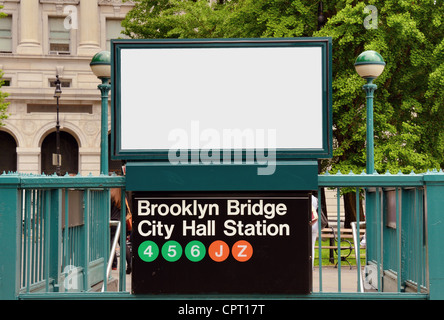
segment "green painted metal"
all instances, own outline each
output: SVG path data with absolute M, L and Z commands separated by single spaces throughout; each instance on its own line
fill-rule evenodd
M 108 96 L 111 85 L 109 84 L 110 78 L 109 70 L 103 74 L 103 72 L 97 73 L 94 69 L 95 66 L 110 66 L 108 67 L 110 70 L 111 58 L 111 53 L 108 51 L 101 51 L 94 55 L 90 63 L 90 65 L 97 76 L 101 79 L 102 83 L 98 85 L 98 89 L 100 90 L 101 94 L 101 150 L 100 173 L 107 175 L 108 173 Z
M 129 162 L 126 167 L 127 173 L 126 177 L 127 181 L 126 189 L 133 191 L 250 191 L 267 190 L 271 191 L 280 190 L 318 190 L 317 179 L 318 166 L 316 161 L 279 161 L 272 164 L 277 166 L 273 175 L 258 175 L 258 169 L 264 166 L 256 165 L 238 165 L 234 164 L 220 165 L 202 165 L 184 164 L 173 165 L 163 162 Z
M 427 231 L 427 237 L 429 282 L 429 289 L 430 299 L 444 300 L 444 269 L 442 265 L 444 261 L 444 252 L 441 247 L 442 247 L 444 231 L 444 225 L 443 221 L 444 217 L 443 213 L 444 203 L 444 175 L 441 170 L 440 174 L 432 174 L 424 175 L 424 179 L 426 190 L 427 219 L 426 223 Z
M 37 175 L 29 174 L 30 175 L 21 174 L 17 176 L 20 189 L 46 189 L 48 188 L 52 189 L 73 188 L 79 189 L 86 188 L 93 188 L 97 189 L 102 188 L 123 187 L 125 184 L 125 177 L 104 175 L 96 176 L 89 175 L 85 176 L 78 175 L 74 176 L 64 175 L 66 176 L 48 175 Z M 1 179 L 5 178 L 6 183 L 13 175 L 2 175 Z M 1 183 L 0 187 L 7 185 Z
M 376 173 L 369 175 L 364 173 L 360 174 L 355 174 L 352 172 L 345 174 L 339 172 L 336 174 L 327 173 L 323 175 L 319 175 L 318 180 L 320 186 L 327 187 L 335 187 L 339 186 L 344 187 L 357 187 L 355 186 L 364 187 L 418 187 L 423 186 L 425 175 L 412 173 L 407 175 L 402 173 L 396 174 L 389 174 L 391 173 L 381 174 Z
M 367 117 L 366 121 L 367 125 L 366 132 L 366 161 L 367 161 L 366 165 L 367 173 L 372 175 L 374 172 L 374 133 L 373 124 L 374 120 L 373 119 L 373 103 L 374 93 L 377 87 L 373 82 L 373 78 L 369 78 L 363 88 L 366 93 L 366 97 Z
M 64 211 L 65 209 L 64 215 L 65 213 L 64 219 L 65 223 L 63 233 L 64 231 L 63 239 L 64 259 L 64 263 L 65 269 L 70 263 L 69 258 L 70 258 L 68 246 L 69 234 L 69 204 L 68 189 L 64 189 L 65 193 L 64 192 L 65 198 L 65 206 Z M 69 290 L 68 289 L 65 285 L 65 291 Z M 88 205 L 86 201 L 86 206 Z
M 421 286 L 416 286 L 417 291 L 422 286 L 427 288 L 426 274 L 427 274 L 425 253 L 426 247 L 423 240 L 426 238 L 425 228 L 423 218 L 426 214 L 423 199 L 423 187 L 406 187 L 402 188 L 379 188 L 366 190 L 366 199 L 367 242 L 370 243 L 367 250 L 367 258 L 377 264 L 383 271 L 389 270 L 396 275 L 396 286 L 399 293 L 405 290 L 406 281 L 412 281 Z M 395 226 L 388 224 L 388 209 L 389 205 L 388 192 L 395 191 L 395 208 L 390 209 L 395 211 Z M 378 273 L 378 279 L 382 279 L 382 274 Z
M 0 175 L 0 239 L 9 245 L 3 247 L 0 262 L 0 298 L 5 299 L 17 299 L 20 294 L 35 294 L 36 292 L 55 293 L 87 290 L 103 277 L 104 261 L 108 258 L 109 245 L 94 241 L 97 233 L 109 238 L 109 187 L 122 188 L 125 184 L 125 178 L 116 176 L 82 177 L 9 174 Z M 68 217 L 69 200 L 67 196 L 69 189 L 85 190 L 84 221 L 79 225 L 72 226 Z M 80 272 L 79 283 L 70 283 L 68 270 L 69 265 L 75 265 Z M 90 192 L 97 196 L 91 198 Z M 62 225 L 62 216 L 65 221 Z
M 89 264 L 90 260 L 90 245 L 89 240 L 90 218 L 89 213 L 90 215 L 90 190 L 86 190 L 84 194 L 84 201 L 85 205 L 84 212 L 84 235 L 81 247 L 82 249 L 84 259 L 83 264 L 83 268 L 87 268 Z M 89 288 L 88 275 L 87 271 L 83 276 L 83 288 Z
M 382 292 L 382 285 L 378 292 L 362 293 L 336 292 L 332 293 L 320 292 L 302 296 L 219 296 L 206 296 L 205 299 L 281 299 L 285 300 L 302 299 L 349 299 L 353 300 L 366 299 L 419 299 L 444 299 L 444 272 L 442 266 L 444 254 L 440 248 L 443 241 L 444 229 L 442 210 L 444 206 L 444 174 L 441 170 L 423 174 L 399 175 L 384 174 L 362 175 L 325 174 L 319 176 L 318 187 L 348 188 L 352 187 L 359 192 L 360 188 L 366 189 L 369 205 L 366 209 L 367 232 L 370 237 L 368 241 L 368 254 L 375 256 L 384 271 L 387 267 L 395 269 L 401 276 L 396 285 L 399 292 Z M 60 265 L 56 262 L 64 260 L 62 250 L 56 243 L 62 243 L 63 237 L 60 226 L 61 220 L 62 188 L 73 188 L 92 189 L 85 202 L 93 204 L 97 196 L 102 192 L 95 194 L 93 190 L 100 190 L 112 187 L 125 187 L 125 177 L 86 177 L 28 176 L 12 174 L 0 176 L 0 242 L 9 244 L 2 251 L 0 262 L 0 295 L 2 299 L 182 299 L 202 299 L 202 296 L 165 296 L 133 295 L 127 292 L 110 293 L 76 292 L 57 292 L 58 287 L 62 288 L 64 278 L 60 276 Z M 45 251 L 39 252 L 38 247 L 26 246 L 26 251 L 21 252 L 22 222 L 21 224 L 22 194 L 24 190 L 25 213 L 28 209 L 31 214 L 26 216 L 25 232 L 35 232 L 37 242 L 49 249 L 50 255 Z M 396 230 L 388 230 L 385 225 L 386 191 L 394 189 L 396 193 L 396 217 L 397 225 L 403 227 Z M 419 283 L 427 292 L 419 291 L 418 286 L 413 293 L 402 292 L 406 279 Z M 26 283 L 39 280 L 42 276 L 45 280 L 39 293 L 34 293 L 26 289 Z M 89 253 L 94 252 L 95 240 L 85 240 L 81 246 Z M 30 264 L 24 271 L 27 277 L 23 278 L 25 291 L 20 292 L 21 282 L 21 263 Z M 43 230 L 31 224 L 30 219 L 43 219 Z M 39 260 L 45 261 L 43 270 L 34 269 Z M 89 285 L 87 279 L 83 279 L 85 287 Z M 31 199 L 39 199 L 30 206 Z M 43 217 L 33 211 L 44 212 Z M 371 239 L 371 234 L 382 239 Z M 27 256 L 26 261 L 21 261 L 21 256 Z M 92 205 L 87 211 L 96 210 Z M 119 271 L 124 277 L 124 268 Z M 26 238 L 26 242 L 31 242 L 32 238 Z M 92 258 L 87 254 L 85 261 Z M 398 239 L 406 240 L 399 244 Z M 94 223 L 88 222 L 92 229 Z M 82 268 L 89 267 L 87 262 Z M 390 255 L 394 256 L 393 260 L 389 259 Z
M 18 187 L 20 183 L 18 176 L 10 175 L 6 177 L 4 175 L 0 177 L 0 242 L 2 245 L 0 261 L 0 299 L 16 299 L 20 280 L 20 239 L 16 236 L 19 234 L 21 227 L 20 215 L 16 214 L 21 209 L 20 199 L 20 195 Z
M 345 175 L 340 173 L 335 175 L 329 174 L 319 176 L 319 187 L 326 187 L 340 186 L 348 188 L 359 185 L 366 189 L 367 252 L 368 259 L 373 259 L 381 269 L 377 268 L 379 282 L 384 283 L 382 271 L 390 270 L 397 273 L 396 286 L 403 296 L 407 281 L 413 284 L 417 294 L 422 294 L 422 290 L 426 290 L 429 299 L 444 299 L 444 284 L 442 280 L 444 276 L 441 266 L 444 256 L 438 247 L 443 240 L 444 227 L 442 225 L 442 209 L 444 202 L 442 195 L 444 191 L 444 174 L 442 170 L 433 170 L 423 174 L 376 174 L 371 175 L 361 174 L 351 174 Z M 396 198 L 396 229 L 387 227 L 387 202 L 386 193 L 390 190 L 395 190 Z
M 110 65 L 111 59 L 111 55 L 109 51 L 102 51 L 95 54 L 90 63 L 90 66 L 97 65 Z
M 340 215 L 341 210 L 340 201 L 341 197 L 340 196 L 340 190 L 339 186 L 336 190 L 337 194 L 336 193 L 337 201 L 337 226 L 338 248 L 337 252 L 338 258 L 338 262 L 337 266 L 338 270 L 338 292 L 341 292 L 341 281 L 341 268 L 342 262 L 340 261 L 341 253 L 341 232 Z
M 50 248 L 50 235 L 51 230 L 50 225 L 51 218 L 50 213 L 50 207 L 51 206 L 47 205 L 45 207 L 45 211 L 44 216 L 48 218 L 44 220 L 44 233 L 45 235 L 49 235 L 45 237 L 45 248 Z M 45 269 L 44 275 L 45 281 L 45 292 L 49 292 L 50 267 L 51 263 L 50 255 L 46 252 L 45 253 L 45 259 L 44 257 Z M 46 191 L 45 194 L 45 203 L 50 203 L 51 196 L 50 192 Z
M 401 270 L 401 228 L 396 228 L 396 241 L 398 242 L 398 246 L 396 248 L 396 270 Z M 399 226 L 401 225 L 401 218 L 400 197 L 400 188 L 396 188 L 396 225 Z M 398 277 L 397 280 L 397 291 L 400 292 L 401 290 L 401 281 L 402 277 Z
M 58 290 L 59 285 L 58 280 L 60 277 L 60 273 L 58 261 L 60 261 L 62 253 L 60 248 L 58 244 L 62 242 L 62 231 L 60 227 L 59 227 L 62 222 L 62 189 L 53 189 L 48 191 L 50 195 L 50 202 L 46 204 L 48 208 L 49 215 L 47 220 L 49 220 L 49 233 L 47 236 L 49 243 L 49 252 L 46 253 L 49 258 L 50 262 L 48 266 L 48 272 L 47 274 L 49 278 L 46 279 L 46 285 L 49 286 L 50 279 L 54 279 L 52 285 L 54 288 L 54 290 Z
M 122 227 L 120 229 L 120 239 L 124 239 L 119 243 L 126 243 L 126 214 L 123 213 L 127 211 L 123 208 L 125 208 L 126 198 L 126 190 L 123 188 L 121 188 L 121 202 L 122 206 L 121 209 L 120 222 Z M 119 291 L 123 292 L 126 291 L 126 274 L 124 266 L 125 266 L 126 256 L 126 250 L 121 250 L 120 253 L 120 261 L 122 261 L 120 270 L 119 271 Z M 107 236 L 107 239 L 109 239 L 109 236 Z
M 109 83 L 110 78 L 102 78 L 102 84 L 98 85 L 98 89 L 100 90 L 101 94 L 101 152 L 100 169 L 101 174 L 108 175 L 108 96 L 111 86 Z
M 360 188 L 356 186 L 355 192 L 356 196 L 356 200 L 355 200 L 357 204 L 356 207 L 356 218 L 357 234 L 360 235 L 360 204 L 359 206 L 360 200 Z M 357 273 L 357 291 L 361 293 L 361 277 L 359 273 Z M 359 256 L 356 260 L 357 264 L 356 263 L 357 270 L 361 270 L 361 264 L 360 253 Z M 357 253 L 356 252 L 360 252 L 360 244 L 357 251 L 355 247 L 355 255 Z
M 30 289 L 30 281 L 31 264 L 30 259 L 31 255 L 31 235 L 30 237 L 31 229 L 31 216 L 30 211 L 31 213 L 30 206 L 31 201 L 30 198 L 30 194 L 26 192 L 25 199 L 25 225 L 23 228 L 28 236 L 25 237 L 26 244 L 24 256 L 26 263 L 22 264 L 26 271 L 23 273 L 25 277 L 24 284 L 26 280 L 26 283 L 27 293 L 29 293 Z
M 120 293 L 107 292 L 103 293 L 54 293 L 44 294 L 40 293 L 32 294 L 22 294 L 19 298 L 23 300 L 64 300 L 68 299 L 85 300 L 150 300 L 154 301 L 159 300 L 178 300 L 185 301 L 202 300 L 209 301 L 213 300 L 232 301 L 244 301 L 248 300 L 253 301 L 277 300 L 283 302 L 297 300 L 386 300 L 428 300 L 428 294 L 406 293 L 401 295 L 396 293 L 360 293 L 360 294 L 345 292 L 339 294 L 330 292 L 317 293 L 313 293 L 309 295 L 275 295 L 271 297 L 267 295 L 207 295 L 204 297 L 200 296 L 178 295 L 134 295 L 127 292 L 118 292 Z
M 319 273 L 319 292 L 322 293 L 323 291 L 323 284 L 322 263 L 322 259 L 318 259 Z M 318 189 L 318 208 L 321 208 L 322 211 L 324 199 L 322 198 L 323 193 L 321 189 Z M 318 253 L 318 257 L 322 257 L 322 241 L 318 241 L 318 249 L 317 247 Z M 322 227 L 321 223 L 318 223 L 318 235 L 322 233 L 321 232 Z M 312 257 L 313 261 L 315 260 L 315 256 Z M 318 210 L 318 212 L 321 212 L 319 209 Z
M 378 188 L 375 194 L 376 195 L 375 199 L 376 209 L 376 224 L 375 228 L 376 232 L 375 236 L 376 240 L 376 262 L 377 270 L 378 288 L 378 292 L 382 292 L 382 278 L 383 274 L 381 269 L 383 268 L 382 253 L 383 249 L 382 244 L 382 240 L 383 235 L 382 230 L 382 221 L 381 208 L 380 191 L 379 193 L 380 188 Z M 368 206 L 366 201 L 367 215 L 370 211 L 369 209 L 371 206 L 371 201 Z
M 361 53 L 357 58 L 355 62 L 355 65 L 361 65 L 376 64 L 385 65 L 384 59 L 382 57 L 378 52 L 372 50 L 368 50 Z

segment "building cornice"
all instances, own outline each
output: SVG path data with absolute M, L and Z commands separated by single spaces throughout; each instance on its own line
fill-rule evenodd
M 54 101 L 54 88 L 33 88 L 3 87 L 2 90 L 9 94 L 6 101 L 27 101 L 36 103 L 38 101 Z M 100 93 L 97 88 L 64 88 L 63 93 L 61 100 L 72 103 L 83 104 L 87 104 L 96 101 L 100 101 L 101 99 Z
M 131 0 L 126 1 L 124 2 L 121 0 L 99 0 L 98 4 L 104 6 L 104 5 L 113 6 L 117 6 L 115 5 L 122 6 L 134 6 L 134 2 Z
M 48 4 L 65 5 L 78 5 L 80 1 L 81 0 L 40 0 L 39 2 L 42 4 Z

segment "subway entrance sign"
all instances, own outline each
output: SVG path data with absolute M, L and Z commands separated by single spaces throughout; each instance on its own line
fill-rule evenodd
M 111 151 L 113 160 L 126 160 L 126 190 L 132 193 L 133 230 L 132 257 L 133 262 L 132 291 L 136 294 L 220 295 L 243 294 L 285 295 L 308 294 L 311 290 L 311 229 L 309 224 L 312 193 L 318 189 L 318 159 L 332 157 L 332 38 L 283 38 L 279 39 L 127 39 L 111 41 L 112 106 Z
M 259 193 L 208 192 L 202 193 L 157 193 L 135 192 L 133 200 L 134 207 L 133 236 L 133 256 L 132 291 L 138 294 L 308 294 L 311 289 L 310 271 L 311 267 L 310 250 L 310 229 L 311 200 L 306 193 Z

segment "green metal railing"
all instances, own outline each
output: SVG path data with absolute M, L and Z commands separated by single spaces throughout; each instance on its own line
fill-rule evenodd
M 0 176 L 0 212 L 1 226 L 7 226 L 17 233 L 6 242 L 12 244 L 11 248 L 3 247 L 0 264 L 10 268 L 13 276 L 7 289 L 20 295 L 43 293 L 82 292 L 92 292 L 102 288 L 107 289 L 108 278 L 106 272 L 106 267 L 110 254 L 110 188 L 124 188 L 124 178 L 115 176 L 84 177 L 5 174 Z M 119 279 L 120 290 L 125 291 L 125 276 Z M 11 210 L 2 210 L 6 204 L 11 204 Z M 125 275 L 125 270 L 120 270 L 119 275 Z M 1 294 L 7 297 L 7 292 L 2 290 Z M 11 261 L 6 259 L 16 257 Z
M 364 265 L 360 265 L 360 259 L 356 259 L 356 285 L 358 293 L 366 293 L 362 296 L 370 297 L 374 294 L 398 294 L 398 298 L 428 298 L 430 282 L 428 251 L 429 252 L 427 213 L 433 212 L 433 216 L 439 215 L 443 213 L 441 208 L 429 205 L 431 199 L 427 199 L 427 187 L 436 188 L 437 184 L 429 185 L 431 181 L 439 181 L 440 188 L 444 178 L 444 174 L 435 170 L 426 174 L 393 175 L 388 173 L 382 175 L 376 174 L 370 175 L 340 174 L 332 175 L 328 174 L 319 176 L 319 187 L 335 189 L 337 193 L 337 227 L 338 243 L 340 243 L 341 228 L 340 211 L 344 210 L 340 205 L 339 200 L 343 192 L 353 192 L 356 196 L 356 204 L 357 220 L 354 225 L 359 235 L 359 228 L 365 225 L 366 241 L 366 261 Z M 359 221 L 360 197 L 365 199 L 365 221 Z M 355 254 L 360 254 L 360 238 L 355 238 L 353 242 Z M 341 292 L 341 263 L 338 263 L 338 292 Z M 320 260 L 319 292 L 323 293 L 322 282 L 322 260 Z M 339 247 L 336 254 L 341 257 L 341 251 Z M 321 257 L 321 244 L 318 248 Z M 320 198 L 320 203 L 325 200 Z
M 107 292 L 107 281 L 97 288 L 97 292 L 93 292 L 94 285 L 108 278 L 106 268 L 110 258 L 109 219 L 109 188 L 125 188 L 125 178 L 114 176 L 83 177 L 4 174 L 0 176 L 0 244 L 0 299 L 77 298 L 97 299 L 126 298 L 144 298 L 125 291 L 125 263 L 120 263 L 118 292 Z M 385 174 L 381 175 L 327 174 L 318 176 L 319 188 L 331 188 L 337 192 L 337 237 L 341 237 L 341 207 L 339 199 L 344 192 L 355 192 L 357 199 L 363 198 L 365 203 L 365 221 L 357 221 L 356 228 L 365 228 L 367 241 L 365 263 L 357 262 L 355 280 L 357 289 L 352 292 L 343 289 L 342 284 L 345 267 L 338 263 L 337 270 L 338 289 L 331 293 L 323 288 L 328 279 L 321 258 L 319 262 L 319 277 L 316 289 L 312 294 L 288 298 L 316 299 L 444 299 L 444 271 L 442 265 L 444 254 L 440 248 L 444 238 L 444 173 L 440 170 L 424 174 L 396 175 Z M 125 239 L 125 214 L 121 214 L 120 239 Z M 359 252 L 359 239 L 353 241 L 354 249 Z M 120 260 L 125 262 L 125 250 L 120 250 Z M 326 200 L 319 196 L 319 207 Z M 322 250 L 320 244 L 316 249 L 320 254 Z M 371 275 L 362 271 L 374 271 Z
M 20 292 L 27 292 L 88 291 L 91 287 L 104 279 L 103 266 L 109 254 L 109 214 L 109 190 L 105 188 L 96 189 L 80 186 L 73 188 L 47 189 L 43 186 L 28 188 L 22 189 L 20 202 L 22 203 L 22 226 L 20 236 L 22 240 L 20 249 L 21 253 L 21 283 Z

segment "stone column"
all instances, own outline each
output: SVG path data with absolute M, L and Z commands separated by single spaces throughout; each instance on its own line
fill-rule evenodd
M 98 0 L 80 0 L 79 21 L 79 30 L 80 38 L 78 50 L 78 55 L 83 56 L 92 56 L 100 50 L 100 30 L 99 11 Z
M 100 156 L 101 152 L 99 147 L 95 148 L 93 147 L 87 148 L 89 147 L 79 147 L 79 159 L 80 157 L 79 166 L 79 171 L 82 176 L 86 176 L 90 174 L 95 176 L 100 174 Z
M 19 44 L 17 48 L 17 53 L 22 54 L 42 55 L 41 34 L 41 16 L 39 13 L 39 1 L 24 0 L 20 2 L 20 29 Z
M 22 147 L 17 147 L 17 171 L 21 173 L 26 173 L 39 174 L 41 169 L 39 163 L 40 163 L 39 159 L 41 152 L 41 147 L 32 148 Z

